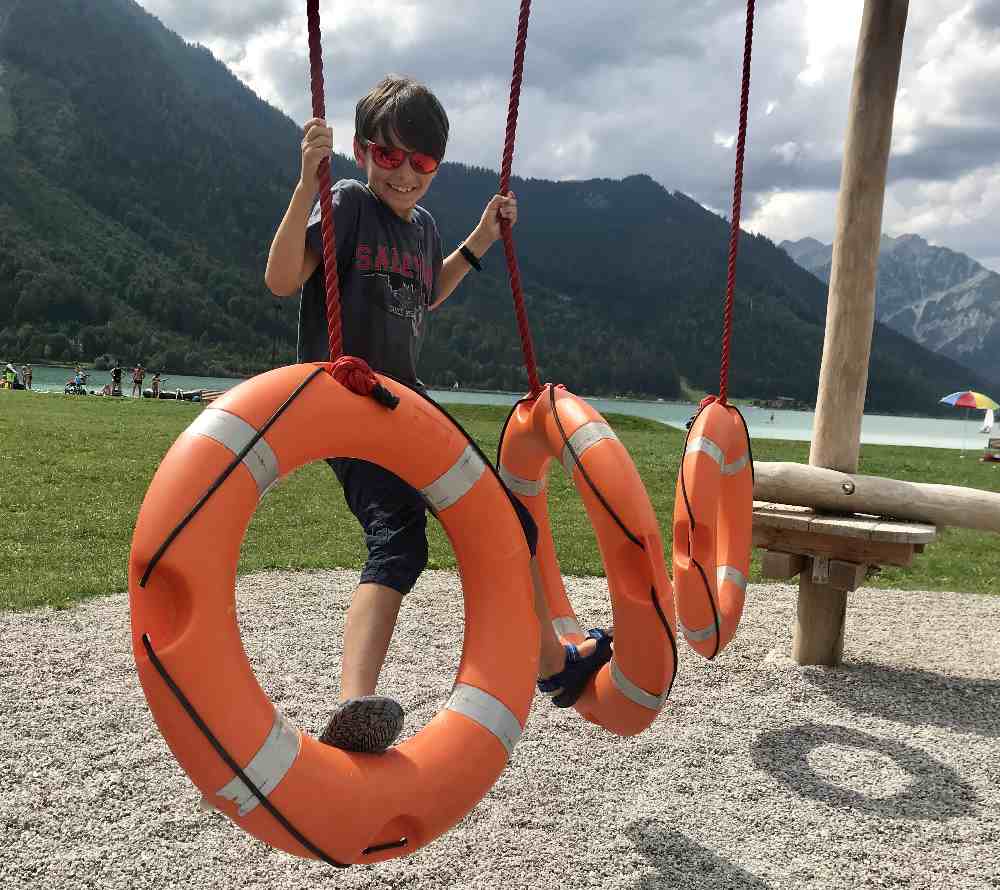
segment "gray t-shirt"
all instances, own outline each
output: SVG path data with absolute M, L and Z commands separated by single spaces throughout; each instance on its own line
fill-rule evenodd
M 401 219 L 360 182 L 342 179 L 332 187 L 344 354 L 364 358 L 373 369 L 415 385 L 418 381 L 415 369 L 426 330 L 427 311 L 433 300 L 443 261 L 441 239 L 431 213 L 417 205 L 411 223 Z M 298 361 L 329 361 L 329 350 L 323 262 L 302 287 L 298 331 Z M 323 250 L 318 199 L 307 225 L 306 244 L 322 258 Z

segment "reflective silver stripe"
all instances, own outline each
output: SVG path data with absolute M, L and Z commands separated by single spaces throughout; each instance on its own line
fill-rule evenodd
M 462 498 L 476 483 L 486 469 L 485 463 L 470 443 L 453 466 L 440 477 L 420 492 L 436 512 L 442 511 Z
M 732 463 L 724 465 L 721 471 L 723 475 L 735 475 L 745 468 L 749 462 L 749 457 L 745 452 L 742 456 Z
M 262 746 L 244 769 L 247 776 L 265 796 L 269 795 L 285 776 L 297 757 L 301 748 L 301 735 L 276 708 L 274 723 Z M 259 800 L 237 775 L 217 792 L 218 796 L 235 802 L 242 817 L 246 815 L 258 806 Z
M 460 713 L 478 723 L 497 737 L 507 751 L 509 756 L 521 736 L 522 728 L 515 715 L 502 702 L 483 690 L 466 684 L 458 683 L 454 687 L 445 709 Z
M 726 465 L 723 451 L 715 442 L 706 437 L 697 437 L 689 441 L 685 452 L 685 456 L 690 453 L 701 452 L 706 454 L 719 464 L 723 475 L 735 475 L 748 465 L 749 459 L 748 455 L 745 451 L 740 458 Z
M 571 477 L 576 464 L 572 452 L 576 454 L 577 458 L 581 458 L 583 453 L 593 445 L 605 439 L 617 439 L 617 436 L 607 423 L 596 421 L 590 421 L 577 429 L 570 437 L 562 452 L 561 461 L 567 473 Z
M 499 474 L 501 478 L 511 491 L 522 496 L 534 496 L 542 493 L 545 489 L 546 478 L 534 480 L 525 479 L 515 475 L 508 470 L 501 464 L 499 468 Z
M 631 681 L 621 670 L 613 657 L 609 663 L 610 675 L 613 685 L 627 698 L 637 704 L 650 710 L 659 711 L 662 707 L 666 699 L 666 691 L 658 696 L 650 694 Z
M 720 467 L 724 465 L 724 455 L 720 447 L 711 440 L 705 437 L 696 437 L 688 442 L 685 452 L 685 456 L 692 453 L 698 452 L 702 452 L 706 454 L 718 463 Z
M 557 635 L 562 636 L 578 635 L 583 636 L 584 632 L 576 619 L 572 617 L 560 617 L 552 620 L 552 625 Z
M 254 427 L 239 417 L 221 409 L 206 408 L 187 429 L 188 433 L 205 436 L 218 442 L 230 450 L 235 455 L 241 452 L 258 432 Z M 261 437 L 241 461 L 254 477 L 261 497 L 278 478 L 278 462 L 276 456 L 268 443 Z
M 714 621 L 708 626 L 701 629 L 693 630 L 686 627 L 683 622 L 679 621 L 679 626 L 685 638 L 690 641 L 697 642 L 701 642 L 706 640 L 715 636 L 720 629 L 718 623 Z
M 720 564 L 717 568 L 717 584 L 719 588 L 727 581 L 736 585 L 745 592 L 747 585 L 747 579 L 745 575 L 737 569 L 733 567 Z

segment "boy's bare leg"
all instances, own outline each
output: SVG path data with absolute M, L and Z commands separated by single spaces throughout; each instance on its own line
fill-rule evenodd
M 382 667 L 389 647 L 402 599 L 400 592 L 386 586 L 372 583 L 363 583 L 356 588 L 347 614 L 344 635 L 340 701 L 374 694 Z M 559 673 L 565 665 L 566 652 L 553 627 L 537 562 L 533 558 L 530 564 L 533 583 L 534 606 L 540 625 L 541 639 L 539 669 L 539 676 L 544 678 Z M 587 656 L 596 649 L 597 641 L 589 638 L 577 644 L 580 655 Z
M 374 694 L 382 667 L 389 647 L 402 599 L 401 593 L 389 587 L 373 583 L 362 583 L 356 588 L 347 614 L 343 642 L 343 653 L 340 701 Z
M 389 587 L 373 583 L 362 583 L 355 589 L 347 615 L 344 636 L 340 701 L 319 739 L 323 743 L 345 750 L 363 752 L 382 752 L 395 741 L 403 727 L 404 714 L 401 705 L 392 698 L 374 695 L 380 672 L 386 656 L 402 599 L 402 593 Z

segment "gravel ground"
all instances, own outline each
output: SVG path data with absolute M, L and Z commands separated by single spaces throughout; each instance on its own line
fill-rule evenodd
M 744 622 L 732 646 L 713 664 L 684 649 L 672 700 L 651 729 L 623 741 L 538 698 L 513 760 L 492 791 L 457 828 L 408 858 L 341 871 L 270 850 L 216 814 L 198 810 L 198 793 L 172 759 L 147 710 L 129 649 L 127 597 L 118 594 L 67 610 L 0 615 L 0 888 L 404 888 L 727 888 L 1000 888 L 1000 596 L 862 590 L 850 597 L 844 668 L 798 668 L 789 658 L 796 589 L 777 585 L 752 587 Z M 316 734 L 335 696 L 341 631 L 354 572 L 264 573 L 241 578 L 238 594 L 245 643 L 263 687 L 296 725 Z M 453 573 L 428 571 L 405 603 L 382 685 L 407 708 L 406 734 L 417 732 L 445 701 L 457 667 L 462 632 L 459 584 Z M 607 623 L 608 609 L 603 579 L 568 579 L 568 591 L 586 623 Z

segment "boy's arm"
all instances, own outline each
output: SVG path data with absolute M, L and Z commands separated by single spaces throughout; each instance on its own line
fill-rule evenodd
M 307 247 L 305 237 L 306 226 L 313 207 L 313 194 L 308 194 L 300 182 L 293 192 L 289 205 L 272 241 L 265 273 L 265 283 L 275 296 L 284 297 L 295 295 L 319 264 L 319 258 L 313 250 Z
M 318 169 L 323 159 L 328 158 L 332 151 L 332 131 L 321 118 L 312 118 L 303 125 L 304 135 L 301 144 L 301 170 L 299 180 L 271 246 L 265 276 L 265 283 L 275 296 L 290 296 L 297 292 L 319 264 L 321 256 L 306 246 L 305 234 L 312 208 L 313 199 L 318 190 Z
M 517 220 L 517 203 L 513 192 L 509 192 L 507 196 L 495 195 L 487 205 L 479 224 L 470 236 L 463 243 L 477 258 L 481 258 L 500 236 L 500 217 L 508 220 L 512 226 Z M 444 260 L 438 282 L 431 309 L 436 309 L 448 298 L 468 272 L 471 267 L 460 251 L 456 250 Z
M 462 280 L 472 267 L 462 255 L 458 248 L 443 261 L 434 300 L 429 308 L 433 310 L 440 306 L 454 291 Z M 463 243 L 477 258 L 481 258 L 494 242 L 477 228 Z

